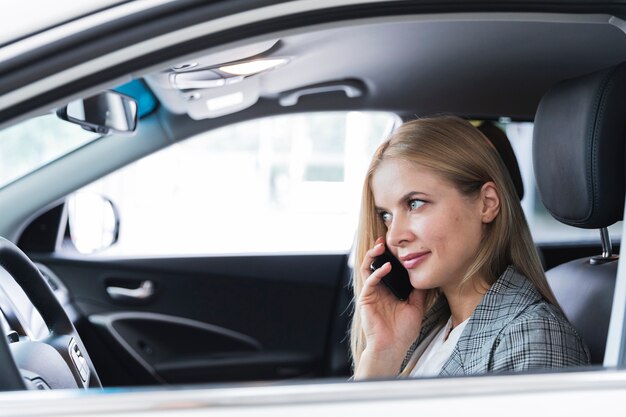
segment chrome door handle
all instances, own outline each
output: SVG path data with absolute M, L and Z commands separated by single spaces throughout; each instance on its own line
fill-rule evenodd
M 153 295 L 155 291 L 153 282 L 149 280 L 144 280 L 146 281 L 142 281 L 139 287 L 134 289 L 119 287 L 111 286 L 107 286 L 106 289 L 107 292 L 110 297 L 116 300 L 143 300 L 147 299 Z

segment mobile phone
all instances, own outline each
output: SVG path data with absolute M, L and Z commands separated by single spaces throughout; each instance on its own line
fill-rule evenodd
M 413 288 L 411 285 L 408 272 L 397 258 L 386 248 L 385 251 L 382 255 L 375 257 L 371 265 L 371 270 L 373 271 L 379 268 L 387 262 L 391 263 L 392 268 L 390 272 L 382 278 L 383 282 L 399 300 L 406 301 Z

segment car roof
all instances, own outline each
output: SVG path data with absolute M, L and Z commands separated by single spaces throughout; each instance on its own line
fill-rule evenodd
M 393 111 L 405 117 L 441 113 L 451 113 L 477 118 L 509 117 L 513 119 L 532 120 L 540 98 L 549 87 L 560 81 L 616 64 L 626 59 L 626 35 L 613 16 L 605 15 L 554 15 L 503 13 L 432 14 L 392 16 L 335 22 L 287 32 L 256 48 L 271 46 L 260 54 L 254 54 L 249 45 L 230 49 L 227 57 L 221 50 L 192 59 L 199 67 L 208 67 L 251 56 L 286 57 L 291 61 L 278 69 L 262 74 L 258 87 L 260 97 L 268 101 L 280 99 L 290 92 L 325 83 L 341 86 L 347 83 L 362 83 L 363 97 L 347 99 L 344 93 L 321 95 L 314 101 L 303 98 L 311 108 L 361 108 Z M 190 90 L 173 90 L 168 78 L 159 78 L 160 82 L 149 83 L 164 103 L 174 112 L 190 111 L 195 104 L 186 97 Z M 175 75 L 177 71 L 169 69 L 158 74 Z
M 0 48 L 0 58 L 5 76 L 0 81 L 0 124 L 37 109 L 55 107 L 64 100 L 129 80 L 138 75 L 161 71 L 191 59 L 202 59 L 208 62 L 229 50 L 243 50 L 254 43 L 275 41 L 276 46 L 260 55 L 282 55 L 290 58 L 288 65 L 263 75 L 256 111 L 239 114 L 242 119 L 270 113 L 281 93 L 318 83 L 354 80 L 363 83 L 367 93 L 358 100 L 342 100 L 340 96 L 316 97 L 294 108 L 279 111 L 364 108 L 396 111 L 404 117 L 444 112 L 482 118 L 505 116 L 517 119 L 532 119 L 540 97 L 553 83 L 621 62 L 625 59 L 626 2 L 618 1 L 604 3 L 559 1 L 544 5 L 538 2 L 504 2 L 488 5 L 476 2 L 430 4 L 423 1 L 370 1 L 312 2 L 303 0 L 294 2 L 244 2 L 240 5 L 231 3 L 227 11 L 212 4 L 169 2 L 116 19 L 32 50 L 29 54 L 16 54 L 25 40 Z M 185 113 L 189 105 L 167 95 L 167 87 L 158 95 L 173 113 Z M 49 65 L 32 68 L 27 64 L 45 56 Z M 54 98 L 43 91 L 56 90 Z M 156 82 L 151 87 L 160 90 Z

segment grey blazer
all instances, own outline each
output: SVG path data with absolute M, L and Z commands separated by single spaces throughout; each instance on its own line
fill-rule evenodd
M 491 372 L 519 371 L 524 370 L 569 367 L 589 364 L 589 352 L 578 334 L 558 308 L 547 302 L 529 280 L 509 266 L 487 292 L 471 316 L 450 357 L 442 368 L 440 375 L 467 375 Z M 426 337 L 442 323 L 448 320 L 450 313 L 446 298 L 441 295 L 424 317 L 419 336 L 408 351 L 402 364 L 401 371 L 408 365 L 415 350 Z

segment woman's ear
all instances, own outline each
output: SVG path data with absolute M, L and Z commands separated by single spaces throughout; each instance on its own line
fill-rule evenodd
M 491 223 L 495 219 L 498 214 L 500 210 L 500 199 L 498 191 L 494 182 L 489 181 L 481 186 L 481 192 L 480 196 L 482 204 L 482 208 L 481 213 L 483 223 Z

